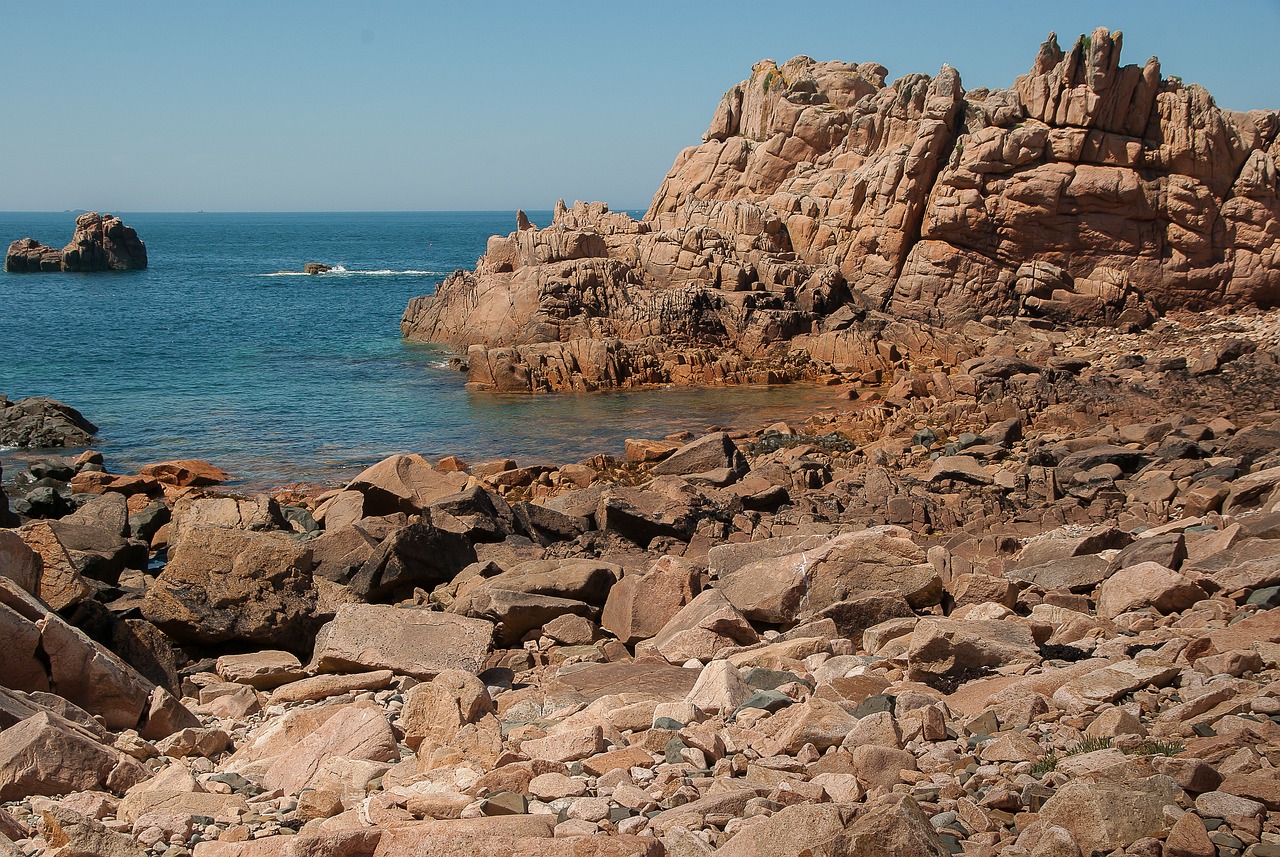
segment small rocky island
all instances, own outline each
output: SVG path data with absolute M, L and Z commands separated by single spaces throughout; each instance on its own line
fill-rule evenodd
M 60 250 L 45 245 L 31 238 L 18 239 L 9 245 L 5 260 L 5 270 L 9 272 L 89 272 L 145 269 L 147 265 L 146 247 L 135 231 L 114 215 L 89 212 L 77 217 L 75 230 L 70 242 Z

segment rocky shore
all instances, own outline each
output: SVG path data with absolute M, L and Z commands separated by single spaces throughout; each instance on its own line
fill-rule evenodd
M 1280 312 L 1171 313 L 1145 329 L 1081 331 L 1024 319 L 988 333 L 976 355 L 928 367 L 886 351 L 881 368 L 830 390 L 839 407 L 805 425 L 628 441 L 624 455 L 556 466 L 392 456 L 340 487 L 243 496 L 217 488 L 229 475 L 202 461 L 173 461 L 118 475 L 94 452 L 33 463 L 14 491 L 24 518 L 0 534 L 0 854 L 376 856 L 537 852 L 552 855 L 937 855 L 1263 857 L 1280 853 L 1280 568 Z M 66 504 L 43 508 L 26 502 L 36 481 Z
M 1100 28 L 1064 51 L 1052 34 L 1010 89 L 963 89 L 958 71 L 946 66 L 936 75 L 910 74 L 890 83 L 885 68 L 872 62 L 763 61 L 722 99 L 701 144 L 681 151 L 641 221 L 593 204 L 558 205 L 551 224 L 539 229 L 521 214 L 515 233 L 492 238 L 474 271 L 456 271 L 431 295 L 411 299 L 401 324 L 405 338 L 447 344 L 465 353 L 469 381 L 475 389 L 535 392 L 649 385 L 772 382 L 835 375 L 852 380 L 897 359 L 956 362 L 981 354 L 985 338 L 1018 322 L 1140 327 L 1173 310 L 1276 305 L 1280 300 L 1280 196 L 1277 192 L 1280 112 L 1222 110 L 1204 88 L 1162 74 L 1158 59 L 1121 66 L 1121 35 Z
M 405 311 L 403 334 L 464 349 L 472 389 L 533 391 L 808 379 L 829 388 L 832 406 L 805 422 L 628 440 L 617 456 L 558 463 L 387 457 L 344 484 L 246 494 L 225 488 L 232 475 L 203 460 L 163 461 L 123 474 L 87 445 L 95 427 L 61 402 L 0 399 L 0 442 L 73 450 L 27 463 L 0 495 L 0 854 L 121 857 L 408 857 L 421 854 L 627 857 L 1274 857 L 1280 853 L 1280 282 L 1277 112 L 1223 112 L 1203 89 L 1119 60 L 1120 36 L 1099 29 L 1064 52 L 1052 36 L 1011 90 L 964 90 L 954 69 L 892 81 L 875 63 L 763 62 L 722 100 L 703 144 L 681 153 L 643 221 L 578 203 L 540 230 L 521 215 L 511 236 L 493 238 L 474 272 L 459 272 Z M 47 248 L 18 248 L 43 268 Z

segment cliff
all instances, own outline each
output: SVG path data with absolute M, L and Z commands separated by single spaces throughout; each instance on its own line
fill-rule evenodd
M 134 229 L 126 225 L 115 215 L 90 212 L 77 217 L 75 230 L 71 240 L 61 251 L 29 238 L 17 240 L 9 245 L 5 260 L 5 270 L 12 272 L 90 272 L 114 270 L 138 270 L 147 268 L 146 248 Z
M 656 383 L 736 383 L 885 369 L 911 359 L 959 360 L 977 353 L 991 326 L 1025 316 L 1057 324 L 1141 327 L 1165 311 L 1280 304 L 1279 111 L 1222 111 L 1204 88 L 1162 76 L 1158 60 L 1120 66 L 1121 35 L 1100 28 L 1063 51 L 1052 33 L 1012 89 L 964 91 L 958 72 L 945 65 L 935 77 L 912 73 L 889 84 L 883 66 L 793 59 L 780 66 L 766 59 L 722 98 L 701 145 L 681 151 L 642 221 L 610 211 L 600 203 L 558 206 L 551 225 L 541 230 L 524 220 L 512 235 L 492 238 L 474 271 L 456 271 L 431 295 L 412 299 L 401 323 L 406 338 L 466 348 L 469 380 L 476 388 L 508 390 L 588 389 Z

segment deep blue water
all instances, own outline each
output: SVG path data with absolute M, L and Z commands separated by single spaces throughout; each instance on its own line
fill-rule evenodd
M 335 482 L 390 453 L 413 450 L 431 458 L 451 453 L 473 460 L 509 455 L 523 462 L 577 460 L 599 452 L 621 455 L 625 437 L 650 437 L 717 424 L 751 429 L 768 419 L 800 416 L 828 400 L 828 393 L 804 388 L 751 388 L 528 396 L 467 393 L 464 376 L 446 367 L 446 350 L 402 342 L 397 325 L 408 297 L 429 292 L 453 269 L 473 266 L 489 236 L 514 230 L 515 212 L 426 212 L 418 213 L 121 213 L 148 246 L 148 270 L 97 274 L 0 274 L 0 391 L 12 398 L 48 395 L 74 405 L 101 428 L 97 443 L 112 471 L 127 471 L 154 460 L 203 457 L 227 469 L 244 485 L 276 485 L 305 480 Z M 71 213 L 0 213 L 0 247 L 28 235 L 58 248 L 68 241 L 75 225 Z M 277 271 L 300 271 L 307 260 L 341 265 L 348 274 L 272 276 Z M 549 223 L 551 212 L 529 212 L 535 223 Z

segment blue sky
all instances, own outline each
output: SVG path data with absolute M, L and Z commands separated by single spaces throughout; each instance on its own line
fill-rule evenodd
M 1280 29 L 1280 0 L 1043 3 L 1039 2 L 729 2 L 404 2 L 304 0 L 189 2 L 0 2 L 0 19 L 6 22 L 0 61 L 7 113 L 0 139 L 0 210 L 384 210 L 549 208 L 557 197 L 606 200 L 615 208 L 645 207 L 680 148 L 698 142 L 721 95 L 764 56 L 783 61 L 793 55 L 884 64 L 892 77 L 954 65 L 967 88 L 1009 86 L 1029 65 L 1047 31 L 1056 30 L 1064 45 L 1099 24 L 1124 31 L 1124 61 L 1140 63 L 1159 54 L 1165 72 L 1206 86 L 1227 109 L 1280 108 L 1274 40 Z

